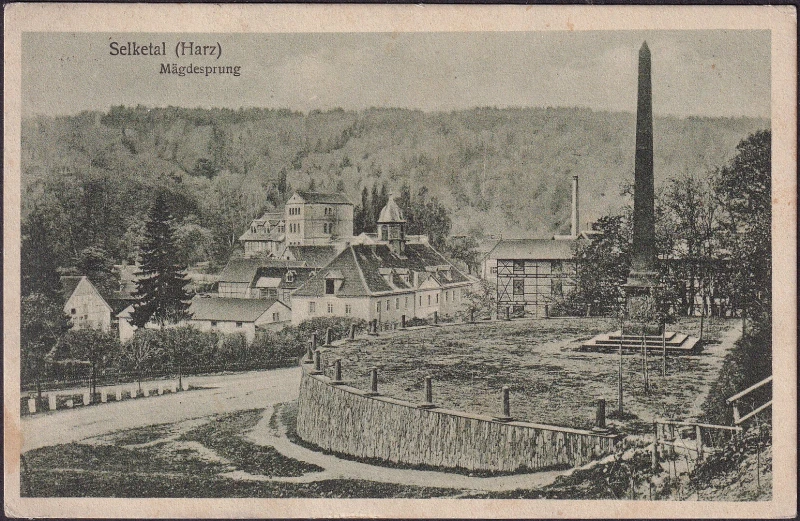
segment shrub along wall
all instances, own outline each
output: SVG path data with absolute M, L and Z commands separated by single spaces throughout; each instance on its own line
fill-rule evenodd
M 364 391 L 344 385 L 332 385 L 330 379 L 322 375 L 309 374 L 309 364 L 304 364 L 298 405 L 297 432 L 301 438 L 323 449 L 365 458 L 377 458 L 400 463 L 472 470 L 511 471 L 522 469 L 543 469 L 559 465 L 579 466 L 612 451 L 619 437 L 587 431 L 514 421 L 505 423 L 496 421 L 489 417 L 436 408 L 429 409 L 419 408 L 414 404 L 382 396 L 370 396 Z

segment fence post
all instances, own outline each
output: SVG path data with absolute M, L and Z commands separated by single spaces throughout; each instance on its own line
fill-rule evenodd
M 321 354 L 319 350 L 314 350 L 314 370 L 310 373 L 316 375 L 322 374 L 322 365 Z
M 506 306 L 505 311 L 506 311 L 505 316 L 505 320 L 507 321 L 511 320 L 510 313 L 511 306 Z
M 619 356 L 618 379 L 618 412 L 621 418 L 623 413 L 623 332 L 621 328 L 620 332 L 619 347 Z
M 130 389 L 130 398 L 138 398 L 138 390 L 136 386 L 132 386 Z
M 349 340 L 354 340 L 355 338 L 356 326 L 354 323 L 350 325 L 349 338 Z
M 334 364 L 335 370 L 335 375 L 333 381 L 330 383 L 335 384 L 339 384 L 343 383 L 342 379 L 341 360 L 342 359 L 337 359 Z
M 35 414 L 36 412 L 36 398 L 32 397 L 28 399 L 28 405 L 29 413 L 31 414 Z
M 375 395 L 379 394 L 378 391 L 378 387 L 377 368 L 372 368 L 370 371 L 370 390 L 368 395 Z
M 90 392 L 84 392 L 82 398 L 83 404 L 84 406 L 89 405 L 92 403 L 92 397 Z
M 702 461 L 704 456 L 703 453 L 702 429 L 698 424 L 695 428 L 696 430 L 698 461 Z
M 401 329 L 406 329 L 406 315 L 404 314 L 402 315 L 401 316 Z
M 606 428 L 605 418 L 606 414 L 606 399 L 598 399 L 596 408 L 595 427 L 596 430 L 605 430 Z
M 438 315 L 438 311 L 434 311 L 433 316 L 434 321 L 434 325 L 438 325 L 439 319 Z
M 512 421 L 512 418 L 510 414 L 510 390 L 508 386 L 503 386 L 502 391 L 502 415 L 494 417 L 495 421 L 506 422 Z
M 48 400 L 49 410 L 53 411 L 56 410 L 57 406 L 57 397 L 55 393 L 51 394 L 48 394 Z
M 662 331 L 662 377 L 666 377 L 666 325 L 664 324 Z
M 431 408 L 435 407 L 432 398 L 432 376 L 425 376 L 424 391 L 425 401 L 417 406 L 423 408 Z
M 545 318 L 549 318 L 550 314 L 549 313 L 549 305 L 547 304 L 545 304 L 544 309 L 545 314 Z
M 658 423 L 654 421 L 653 423 L 654 433 L 654 439 L 652 451 L 652 469 L 655 473 L 659 468 L 658 447 L 659 442 L 658 429 Z
M 328 327 L 326 330 L 325 343 L 326 347 L 331 345 L 333 335 L 332 328 Z
M 122 400 L 122 389 L 118 386 L 116 386 L 115 391 L 115 397 L 117 402 L 123 401 Z
M 101 403 L 107 403 L 108 399 L 108 390 L 105 388 L 101 388 L 100 395 Z
M 470 323 L 474 323 L 474 309 L 470 309 Z

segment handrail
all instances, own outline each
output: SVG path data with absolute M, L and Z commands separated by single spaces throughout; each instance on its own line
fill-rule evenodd
M 735 423 L 738 424 L 742 423 L 760 412 L 765 409 L 772 406 L 772 399 L 752 411 L 744 416 L 739 418 L 735 419 Z
M 774 380 L 772 375 L 763 380 L 734 395 L 730 397 L 725 401 L 730 404 L 740 399 L 751 392 L 760 387 Z
M 690 427 L 697 427 L 717 429 L 724 430 L 741 431 L 743 429 L 740 427 L 709 424 L 692 422 L 688 422 L 672 420 L 665 420 L 654 420 L 658 423 L 666 425 L 670 425 Z

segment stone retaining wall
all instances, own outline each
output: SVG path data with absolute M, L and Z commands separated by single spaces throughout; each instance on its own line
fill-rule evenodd
M 297 433 L 304 440 L 324 449 L 364 458 L 375 458 L 401 463 L 473 470 L 512 471 L 525 468 L 537 470 L 560 465 L 578 466 L 613 451 L 619 436 L 518 421 L 500 422 L 490 417 L 437 408 L 420 408 L 415 404 L 369 393 L 346 385 L 333 385 L 331 379 L 323 375 L 310 374 L 310 365 L 304 363 L 298 406 Z

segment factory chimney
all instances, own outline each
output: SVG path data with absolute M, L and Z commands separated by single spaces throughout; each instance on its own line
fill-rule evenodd
M 572 197 L 571 220 L 571 235 L 573 238 L 577 238 L 579 231 L 579 204 L 578 179 L 578 175 L 573 175 L 572 182 Z

